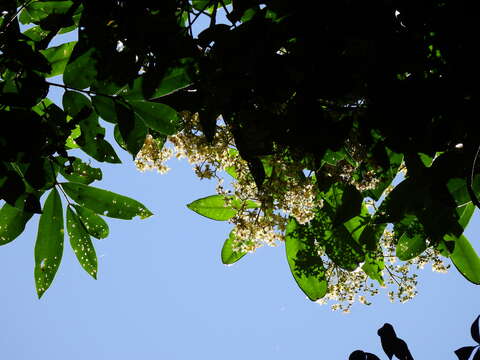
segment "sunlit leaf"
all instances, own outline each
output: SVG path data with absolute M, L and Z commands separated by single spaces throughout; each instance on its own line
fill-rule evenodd
M 84 226 L 87 232 L 92 236 L 98 239 L 102 239 L 107 237 L 109 233 L 109 229 L 107 224 L 104 219 L 92 211 L 87 208 L 76 205 L 73 205 L 80 220 Z
M 138 216 L 143 219 L 153 215 L 144 205 L 134 199 L 105 190 L 82 184 L 81 183 L 69 183 L 62 183 L 61 185 L 66 194 L 81 206 L 83 206 L 99 214 L 114 218 L 125 219 L 131 219 L 136 216 Z
M 37 239 L 35 245 L 35 268 L 34 273 L 37 292 L 39 299 L 51 284 L 60 264 L 63 252 L 64 232 L 63 213 L 61 200 L 56 188 L 53 188 L 50 193 L 45 202 L 42 215 L 41 215 L 38 228 Z
M 396 255 L 400 260 L 405 261 L 409 260 L 416 257 L 422 253 L 426 248 L 425 238 L 423 234 L 417 234 L 410 236 L 404 233 L 400 238 L 396 246 Z
M 94 278 L 96 279 L 97 273 L 97 258 L 95 250 L 89 235 L 83 224 L 70 207 L 67 207 L 67 230 L 70 240 L 71 246 L 79 262 L 86 272 Z
M 178 132 L 181 128 L 181 121 L 180 117 L 176 111 L 168 105 L 149 101 L 128 101 L 136 115 L 144 122 L 146 126 L 165 135 L 172 135 Z
M 222 263 L 226 265 L 229 265 L 234 263 L 241 259 L 241 258 L 247 254 L 246 252 L 233 251 L 232 244 L 235 237 L 233 231 L 231 232 L 230 232 L 229 236 L 225 241 L 222 248 L 221 255 Z
M 91 85 L 97 76 L 97 61 L 94 55 L 95 54 L 95 50 L 91 48 L 84 51 L 80 50 L 76 51 L 76 48 L 80 45 L 77 43 L 63 73 L 63 80 L 65 85 L 77 89 L 85 89 Z
M 89 184 L 96 180 L 102 180 L 102 173 L 101 169 L 92 167 L 84 162 L 79 158 L 75 158 L 73 162 L 71 167 L 61 168 L 61 172 L 63 177 L 69 181 L 78 183 Z
M 302 227 L 298 225 L 294 219 L 290 219 L 286 230 L 285 243 L 287 260 L 292 274 L 299 287 L 307 296 L 310 300 L 315 301 L 325 296 L 327 289 L 327 281 L 325 275 L 325 271 L 321 257 L 316 254 L 314 240 L 310 238 L 302 231 Z
M 5 203 L 0 210 L 0 245 L 4 245 L 12 241 L 20 235 L 24 230 L 26 223 L 29 221 L 33 214 L 29 212 L 25 212 L 18 209 L 6 203 Z
M 116 93 L 117 95 L 121 95 L 125 98 L 131 100 L 146 100 L 159 98 L 190 85 L 192 81 L 187 71 L 186 67 L 177 67 L 168 69 L 161 79 L 157 81 L 151 78 L 146 74 L 134 80 L 132 87 L 125 87 Z
M 58 46 L 52 47 L 42 51 L 41 52 L 47 59 L 51 63 L 52 68 L 51 72 L 46 77 L 51 77 L 63 74 L 68 61 L 72 53 L 74 47 L 77 41 L 72 41 L 74 42 L 69 42 Z
M 208 218 L 219 221 L 224 221 L 229 219 L 233 217 L 237 212 L 237 210 L 228 205 L 225 200 L 224 196 L 220 195 L 213 195 L 203 198 L 199 199 L 187 205 L 189 209 L 194 211 L 199 214 Z
M 384 285 L 384 281 L 382 275 L 382 271 L 385 267 L 383 258 L 372 258 L 367 254 L 364 264 L 362 266 L 363 271 L 372 279 L 378 281 L 380 285 Z
M 455 266 L 464 277 L 471 282 L 476 284 L 480 284 L 480 259 L 472 246 L 468 240 L 464 235 L 462 235 L 456 239 L 451 236 L 447 236 L 445 240 L 450 241 L 455 241 L 455 245 L 454 250 L 450 257 Z

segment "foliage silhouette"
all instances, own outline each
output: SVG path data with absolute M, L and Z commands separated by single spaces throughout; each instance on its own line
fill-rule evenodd
M 385 323 L 377 332 L 381 339 L 382 348 L 387 355 L 390 360 L 395 356 L 400 360 L 413 360 L 412 356 L 405 341 L 397 337 L 393 327 L 390 323 Z
M 393 356 L 400 360 L 414 360 L 405 341 L 397 337 L 394 329 L 392 325 L 386 322 L 377 332 L 381 339 L 382 348 L 389 359 L 391 360 Z M 476 350 L 472 360 L 476 360 L 480 358 L 480 330 L 479 326 L 480 316 L 478 316 L 471 325 L 471 337 L 479 344 L 475 346 L 468 346 L 457 349 L 454 353 L 456 354 L 459 360 L 468 360 L 474 352 Z M 349 360 L 374 360 L 379 359 L 376 355 L 359 350 L 356 350 L 349 355 Z
M 241 157 L 246 161 L 259 191 L 275 174 L 266 170 L 265 159 L 274 154 L 284 154 L 314 174 L 318 197 L 327 200 L 312 224 L 299 224 L 295 231 L 309 236 L 298 257 L 288 255 L 293 274 L 302 290 L 313 300 L 325 295 L 325 291 L 311 291 L 312 282 L 324 284 L 320 261 L 310 261 L 318 254 L 311 244 L 320 241 L 330 259 L 343 269 L 352 270 L 366 262 L 365 273 L 381 283 L 383 256 L 379 252 L 379 242 L 386 224 L 393 224 L 402 259 L 414 257 L 426 249 L 436 249 L 449 258 L 468 280 L 480 285 L 480 260 L 463 233 L 473 212 L 480 186 L 477 162 L 480 133 L 473 131 L 479 100 L 477 89 L 480 73 L 476 60 L 476 23 L 479 5 L 469 1 L 346 1 L 302 3 L 288 1 L 174 0 L 161 1 L 87 0 L 44 1 L 40 0 L 1 0 L 0 7 L 0 198 L 6 202 L 0 212 L 0 245 L 14 241 L 34 214 L 49 213 L 39 199 L 56 188 L 66 198 L 71 219 L 79 220 L 89 237 L 95 234 L 82 217 L 82 212 L 128 219 L 152 215 L 141 203 L 88 185 L 101 177 L 101 171 L 68 154 L 75 147 L 100 162 L 119 163 L 119 158 L 105 138 L 105 130 L 99 120 L 115 123 L 115 140 L 134 157 L 149 133 L 163 145 L 166 137 L 180 131 L 184 125 L 180 111 L 197 112 L 207 141 L 214 141 L 219 115 L 230 129 Z M 65 89 L 62 109 L 46 97 L 51 86 Z M 409 175 L 387 195 L 385 191 L 398 173 L 402 158 Z M 52 39 L 76 29 L 79 41 L 52 46 Z M 378 199 L 387 196 L 374 214 L 362 213 L 365 198 Z M 345 205 L 327 201 L 336 188 L 347 192 Z M 193 28 L 200 17 L 208 18 L 209 25 L 195 37 Z M 376 183 L 370 188 L 347 189 L 351 184 L 364 184 L 373 173 Z M 40 297 L 53 280 L 54 273 L 37 291 Z M 353 219 L 360 224 L 353 234 L 345 224 Z M 348 167 L 354 169 L 345 177 L 331 175 Z M 89 199 L 99 195 L 103 205 L 97 207 Z M 55 83 L 47 79 L 63 74 L 63 83 Z M 225 13 L 230 24 L 219 23 L 221 12 Z M 300 273 L 310 281 L 297 281 Z M 58 268 L 60 258 L 51 267 Z

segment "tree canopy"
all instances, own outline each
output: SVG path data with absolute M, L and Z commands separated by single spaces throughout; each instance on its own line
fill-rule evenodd
M 115 141 L 135 158 L 139 168 L 161 167 L 173 150 L 163 145 L 171 141 L 179 154 L 198 164 L 195 169 L 200 178 L 215 178 L 223 170 L 234 180 L 233 190 L 217 185 L 217 194 L 191 202 L 188 208 L 212 219 L 232 222 L 234 227 L 221 252 L 224 263 L 232 263 L 262 244 L 285 241 L 286 255 L 295 280 L 311 301 L 329 297 L 349 303 L 358 291 L 371 291 L 367 280 L 383 285 L 386 277 L 398 286 L 398 297 L 405 301 L 414 295 L 415 278 L 407 267 L 431 261 L 442 271 L 440 256 L 450 258 L 465 279 L 480 285 L 480 259 L 463 232 L 479 202 L 480 180 L 476 164 L 480 146 L 480 134 L 474 130 L 480 75 L 475 55 L 478 4 L 463 0 L 396 0 L 312 2 L 308 4 L 283 0 L 167 0 L 163 1 L 81 0 L 1 0 L 0 5 L 0 196 L 5 202 L 0 212 L 0 245 L 6 244 L 18 237 L 34 214 L 41 214 L 35 250 L 35 280 L 39 297 L 48 289 L 60 264 L 63 248 L 64 215 L 60 193 L 66 200 L 66 222 L 70 243 L 84 269 L 95 278 L 98 264 L 91 237 L 106 238 L 109 229 L 102 216 L 126 219 L 153 215 L 144 205 L 132 199 L 89 185 L 102 179 L 102 172 L 68 153 L 76 147 L 99 162 L 119 163 L 119 158 L 106 139 L 101 120 L 115 125 Z M 61 108 L 47 98 L 50 87 L 64 88 Z M 77 30 L 79 40 L 51 46 L 52 40 Z M 406 263 L 393 269 L 386 261 L 394 257 Z M 207 25 L 197 34 L 195 23 L 207 18 Z M 62 74 L 61 82 L 49 79 Z M 401 182 L 392 187 L 395 177 Z

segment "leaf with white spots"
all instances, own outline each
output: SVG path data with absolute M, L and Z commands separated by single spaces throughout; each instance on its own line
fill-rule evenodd
M 71 246 L 79 262 L 86 272 L 94 278 L 96 279 L 97 273 L 97 258 L 95 250 L 90 237 L 85 227 L 77 216 L 69 206 L 67 209 L 67 230 L 70 240 Z
M 77 214 L 80 220 L 85 227 L 86 231 L 92 236 L 98 239 L 102 239 L 107 237 L 109 233 L 109 229 L 107 224 L 104 219 L 92 211 L 84 207 L 78 206 L 79 205 L 74 205 Z
M 63 213 L 61 200 L 57 190 L 53 188 L 44 204 L 43 212 L 40 218 L 34 254 L 35 258 L 35 266 L 34 273 L 37 292 L 39 299 L 51 284 L 57 271 L 61 261 L 63 251 L 64 233 Z
M 12 241 L 20 235 L 23 231 L 27 222 L 29 221 L 33 214 L 34 213 L 26 212 L 22 211 L 6 203 L 5 203 L 0 210 L 0 245 L 4 245 Z
M 129 220 L 137 216 L 143 219 L 154 215 L 144 205 L 137 201 L 128 197 L 114 193 L 113 192 L 78 183 L 68 182 L 70 183 L 62 183 L 61 185 L 66 194 L 78 204 L 87 208 L 98 214 L 114 218 L 125 219 Z

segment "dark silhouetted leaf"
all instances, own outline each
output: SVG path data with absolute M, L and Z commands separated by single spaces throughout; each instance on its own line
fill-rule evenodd
M 468 360 L 470 357 L 475 348 L 474 346 L 466 346 L 468 347 L 463 347 L 456 350 L 455 349 L 455 354 L 456 354 L 459 360 Z
M 61 200 L 57 190 L 53 188 L 44 204 L 43 213 L 40 218 L 36 243 L 35 246 L 35 269 L 34 274 L 38 297 L 40 298 L 49 287 L 52 282 L 60 264 L 63 252 L 64 232 L 63 213 Z
M 472 324 L 471 327 L 471 335 L 473 340 L 480 344 L 480 333 L 479 324 L 480 316 L 478 316 Z

